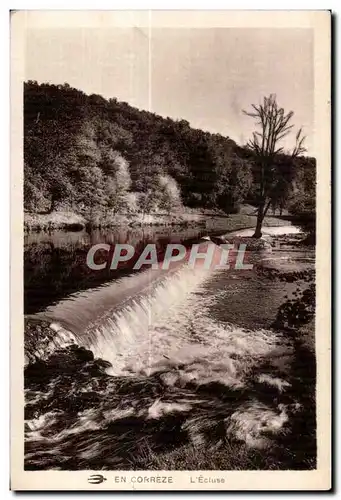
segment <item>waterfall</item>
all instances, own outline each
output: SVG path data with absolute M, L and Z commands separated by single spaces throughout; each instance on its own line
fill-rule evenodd
M 148 350 L 153 340 L 153 326 L 164 313 L 171 307 L 185 300 L 186 296 L 198 287 L 212 272 L 212 268 L 206 269 L 202 266 L 190 266 L 186 260 L 178 263 L 171 270 L 153 269 L 145 270 L 105 284 L 99 287 L 75 293 L 55 304 L 49 306 L 43 311 L 34 315 L 33 318 L 51 321 L 50 327 L 56 332 L 55 344 L 59 345 L 73 337 L 77 343 L 93 351 L 94 355 L 110 362 L 113 366 L 112 373 L 116 375 L 120 373 L 127 360 L 138 352 L 143 344 L 143 348 Z M 205 242 L 199 251 L 205 251 L 210 243 Z

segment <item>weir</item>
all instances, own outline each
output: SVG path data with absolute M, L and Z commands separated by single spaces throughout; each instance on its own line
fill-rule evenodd
M 105 284 L 99 287 L 75 293 L 53 305 L 48 306 L 44 311 L 31 315 L 37 319 L 48 320 L 56 333 L 55 343 L 61 345 L 73 335 L 76 342 L 85 347 L 92 350 L 95 356 L 109 361 L 113 366 L 111 372 L 116 375 L 121 373 L 128 360 L 142 349 L 151 352 L 151 345 L 153 341 L 153 327 L 161 316 L 172 306 L 179 303 L 213 272 L 214 263 L 219 263 L 221 252 L 215 243 L 204 241 L 199 246 L 200 253 L 206 253 L 210 245 L 214 245 L 215 254 L 211 265 L 207 270 L 199 261 L 197 266 L 189 266 L 188 258 L 181 262 L 175 262 L 170 270 L 156 269 L 148 269 Z

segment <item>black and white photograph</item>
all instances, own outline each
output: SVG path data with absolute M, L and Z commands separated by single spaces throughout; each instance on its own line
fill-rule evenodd
M 23 304 L 18 328 L 11 332 L 22 367 L 15 363 L 19 393 L 23 393 L 23 421 L 12 425 L 13 447 L 22 441 L 21 466 L 32 487 L 39 472 L 83 472 L 81 489 L 181 489 L 175 472 L 185 473 L 186 489 L 230 490 L 229 472 L 300 472 L 294 477 L 324 470 L 319 489 L 328 489 L 330 468 L 328 464 L 329 344 L 330 340 L 328 272 L 330 163 L 320 164 L 322 138 L 318 107 L 324 109 L 328 142 L 329 74 L 322 77 L 316 65 L 317 29 L 328 50 L 330 11 L 301 12 L 302 24 L 290 18 L 280 26 L 280 12 L 271 24 L 267 11 L 257 17 L 257 23 L 241 25 L 228 20 L 214 23 L 207 14 L 145 11 L 107 12 L 20 11 L 12 13 L 12 23 L 24 22 L 22 79 L 18 82 L 22 132 L 20 178 L 15 236 L 22 234 L 22 281 L 16 299 Z M 325 432 L 324 452 L 319 456 L 319 432 Z M 326 93 L 315 91 L 321 77 L 326 79 Z M 55 489 L 66 489 L 67 479 L 54 480 Z M 317 250 L 328 248 L 320 267 Z M 316 308 L 328 304 L 319 320 Z M 247 474 L 238 488 L 247 488 Z M 318 385 L 319 372 L 325 381 Z M 319 358 L 317 344 L 324 350 Z

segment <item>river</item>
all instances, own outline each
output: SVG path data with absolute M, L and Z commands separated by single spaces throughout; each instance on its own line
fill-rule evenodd
M 96 243 L 129 243 L 141 250 L 148 243 L 155 243 L 161 252 L 169 242 L 191 245 L 205 234 L 194 229 L 179 232 L 150 229 L 146 231 L 134 231 L 79 233 L 29 234 L 25 241 L 25 312 L 28 317 L 48 320 L 58 336 L 68 332 L 73 342 L 109 363 L 103 372 L 92 365 L 93 375 L 89 378 L 89 364 L 80 365 L 76 374 L 64 354 L 60 354 L 57 372 L 49 373 L 46 380 L 35 380 L 27 392 L 27 408 L 26 462 L 31 469 L 129 468 L 144 465 L 143 458 L 147 454 L 167 453 L 188 445 L 205 447 L 209 450 L 223 447 L 226 438 L 256 450 L 276 448 L 278 436 L 285 436 L 293 415 L 301 410 L 302 402 L 296 391 L 289 390 L 297 383 L 292 368 L 296 361 L 294 343 L 281 332 L 271 328 L 278 310 L 288 293 L 296 293 L 297 283 L 284 284 L 257 273 L 254 269 L 240 271 L 233 268 L 229 271 L 202 267 L 190 268 L 184 261 L 169 272 L 146 270 L 133 272 L 129 269 L 93 271 L 86 265 L 87 250 Z M 310 267 L 314 256 L 303 252 L 295 269 Z M 288 263 L 287 254 L 278 249 L 272 255 L 273 261 Z M 203 250 L 214 243 L 202 241 Z M 269 233 L 280 231 L 267 228 Z M 65 373 L 60 370 L 65 362 Z

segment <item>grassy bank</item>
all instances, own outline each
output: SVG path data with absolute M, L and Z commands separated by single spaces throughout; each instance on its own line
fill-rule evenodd
M 87 228 L 137 227 L 148 226 L 180 226 L 184 227 L 199 226 L 209 230 L 222 230 L 227 232 L 245 228 L 255 227 L 256 223 L 256 217 L 251 211 L 228 215 L 219 212 L 190 210 L 187 212 L 181 213 L 161 214 L 141 214 L 143 213 L 129 214 L 103 215 L 94 217 L 80 215 L 73 212 L 65 211 L 57 211 L 43 214 L 31 213 L 26 212 L 24 215 L 24 228 L 25 232 L 48 232 L 56 230 L 77 231 Z M 287 221 L 274 217 L 268 216 L 264 222 L 264 226 L 279 226 L 288 225 Z
M 87 222 L 84 217 L 73 212 L 65 211 L 57 211 L 49 213 L 34 213 L 24 212 L 24 228 L 25 232 L 29 232 L 34 231 L 38 232 L 43 231 L 48 232 L 54 230 L 77 231 L 85 228 Z

